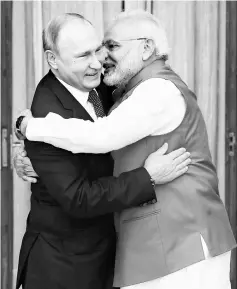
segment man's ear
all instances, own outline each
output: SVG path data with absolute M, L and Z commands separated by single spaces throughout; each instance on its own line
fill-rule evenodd
M 50 66 L 54 69 L 57 69 L 56 57 L 54 53 L 50 50 L 46 50 L 45 53 L 46 60 Z
M 153 54 L 155 50 L 155 44 L 153 40 L 151 39 L 147 39 L 144 44 L 143 59 L 143 61 L 145 61 L 149 59 Z

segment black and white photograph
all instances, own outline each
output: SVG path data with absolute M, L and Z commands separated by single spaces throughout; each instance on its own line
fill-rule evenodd
M 70 1 L 20 0 L 8 1 L 0 0 L 0 60 L 1 68 L 0 89 L 1 105 L 0 116 L 1 132 L 0 139 L 1 185 L 0 192 L 1 214 L 1 260 L 0 289 L 237 289 L 237 67 L 237 1 L 221 1 L 118 0 Z

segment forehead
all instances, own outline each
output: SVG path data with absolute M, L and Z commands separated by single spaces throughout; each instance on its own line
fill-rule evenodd
M 65 24 L 64 25 L 60 31 L 58 38 L 58 45 L 59 51 L 67 51 L 68 53 L 73 51 L 78 52 L 82 51 L 87 51 L 95 49 L 99 46 L 101 41 L 93 26 L 86 22 L 79 20 L 76 19 L 69 22 Z
M 105 40 L 111 39 L 112 40 L 126 39 L 133 38 L 137 32 L 134 23 L 130 21 L 123 20 L 123 21 L 118 22 L 113 26 L 108 29 L 105 34 L 104 39 Z

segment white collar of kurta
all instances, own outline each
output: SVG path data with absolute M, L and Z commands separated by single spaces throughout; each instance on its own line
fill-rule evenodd
M 89 92 L 85 92 L 78 89 L 68 84 L 62 80 L 57 77 L 57 78 L 65 87 L 75 98 L 81 105 L 85 107 L 86 104 L 88 100 L 89 94 Z

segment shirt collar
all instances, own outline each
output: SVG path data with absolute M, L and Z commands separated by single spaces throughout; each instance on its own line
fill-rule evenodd
M 62 80 L 57 77 L 57 78 L 65 87 L 76 99 L 79 102 L 84 106 L 87 103 L 89 95 L 89 92 L 85 92 L 78 89 L 68 84 Z

